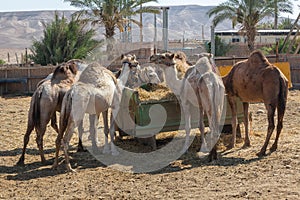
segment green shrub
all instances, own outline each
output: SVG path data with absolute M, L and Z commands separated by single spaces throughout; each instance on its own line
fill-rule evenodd
M 95 31 L 92 29 L 87 29 L 85 24 L 81 23 L 73 16 L 69 23 L 63 15 L 60 19 L 57 12 L 55 12 L 55 17 L 54 21 L 49 24 L 43 23 L 44 29 L 44 35 L 41 41 L 34 40 L 31 50 L 33 54 L 29 58 L 33 60 L 35 63 L 43 65 L 52 64 L 54 65 L 72 59 L 82 59 L 86 57 L 88 53 L 98 46 L 99 41 L 92 39 L 95 35 Z

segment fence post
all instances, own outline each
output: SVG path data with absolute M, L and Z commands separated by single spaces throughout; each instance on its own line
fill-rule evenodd
M 215 54 L 215 29 L 214 31 L 215 28 L 213 24 L 211 27 L 211 52 L 214 56 Z

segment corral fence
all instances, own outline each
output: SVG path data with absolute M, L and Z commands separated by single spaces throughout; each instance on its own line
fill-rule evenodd
M 44 78 L 54 70 L 56 66 L 23 66 L 11 65 L 9 66 L 4 66 L 0 67 L 0 94 L 31 94 L 35 91 L 37 83 Z M 278 62 L 290 62 L 291 79 L 292 83 L 294 89 L 300 89 L 300 55 L 290 55 L 282 54 L 278 56 L 274 55 L 270 55 L 266 56 L 271 63 Z M 154 50 L 150 48 L 143 48 L 128 52 L 136 55 L 141 64 L 148 62 L 149 58 L 154 52 Z M 217 66 L 233 65 L 237 62 L 248 58 L 246 57 L 238 57 L 233 56 L 229 57 L 216 57 L 215 60 Z M 116 62 L 112 62 L 109 68 L 112 70 L 115 70 L 121 66 Z M 186 55 L 191 62 L 195 62 L 197 56 L 191 55 Z
M 11 65 L 4 67 L 0 67 L 0 94 L 31 94 L 35 91 L 37 83 L 43 79 L 49 74 L 52 73 L 55 68 L 55 66 L 42 66 L 34 67 L 36 66 L 26 67 L 21 67 L 17 65 Z

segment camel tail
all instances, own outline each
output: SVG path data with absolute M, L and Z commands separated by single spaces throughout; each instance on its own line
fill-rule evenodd
M 277 107 L 278 111 L 277 110 L 278 114 L 278 121 L 283 119 L 284 113 L 285 113 L 287 97 L 288 93 L 288 84 L 286 80 L 282 77 L 280 77 L 280 89 L 278 99 L 278 103 Z
M 210 93 L 211 93 L 211 98 L 212 122 L 212 128 L 213 126 L 215 136 L 219 137 L 220 131 L 220 124 L 221 116 L 224 104 L 224 97 L 225 89 L 222 85 L 222 80 L 220 80 L 212 73 L 210 73 L 210 80 L 212 81 L 212 85 Z
M 36 129 L 39 129 L 41 124 L 40 118 L 41 114 L 40 107 L 41 107 L 40 103 L 43 90 L 43 87 L 38 87 L 38 88 L 35 93 L 33 97 L 33 99 L 34 97 L 33 102 L 32 119 L 34 126 Z
M 60 126 L 59 130 L 60 132 L 61 133 L 65 132 L 66 129 L 68 124 L 71 112 L 72 104 L 72 95 L 71 91 L 73 90 L 69 90 L 65 95 L 63 99 L 62 104 L 60 116 Z

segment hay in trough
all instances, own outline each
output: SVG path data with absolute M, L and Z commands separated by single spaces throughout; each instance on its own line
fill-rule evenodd
M 176 100 L 176 97 L 174 93 L 166 86 L 162 84 L 153 84 L 151 85 L 147 85 L 144 87 L 137 88 L 137 90 L 139 94 L 139 98 L 141 102 L 157 102 L 163 100 Z

